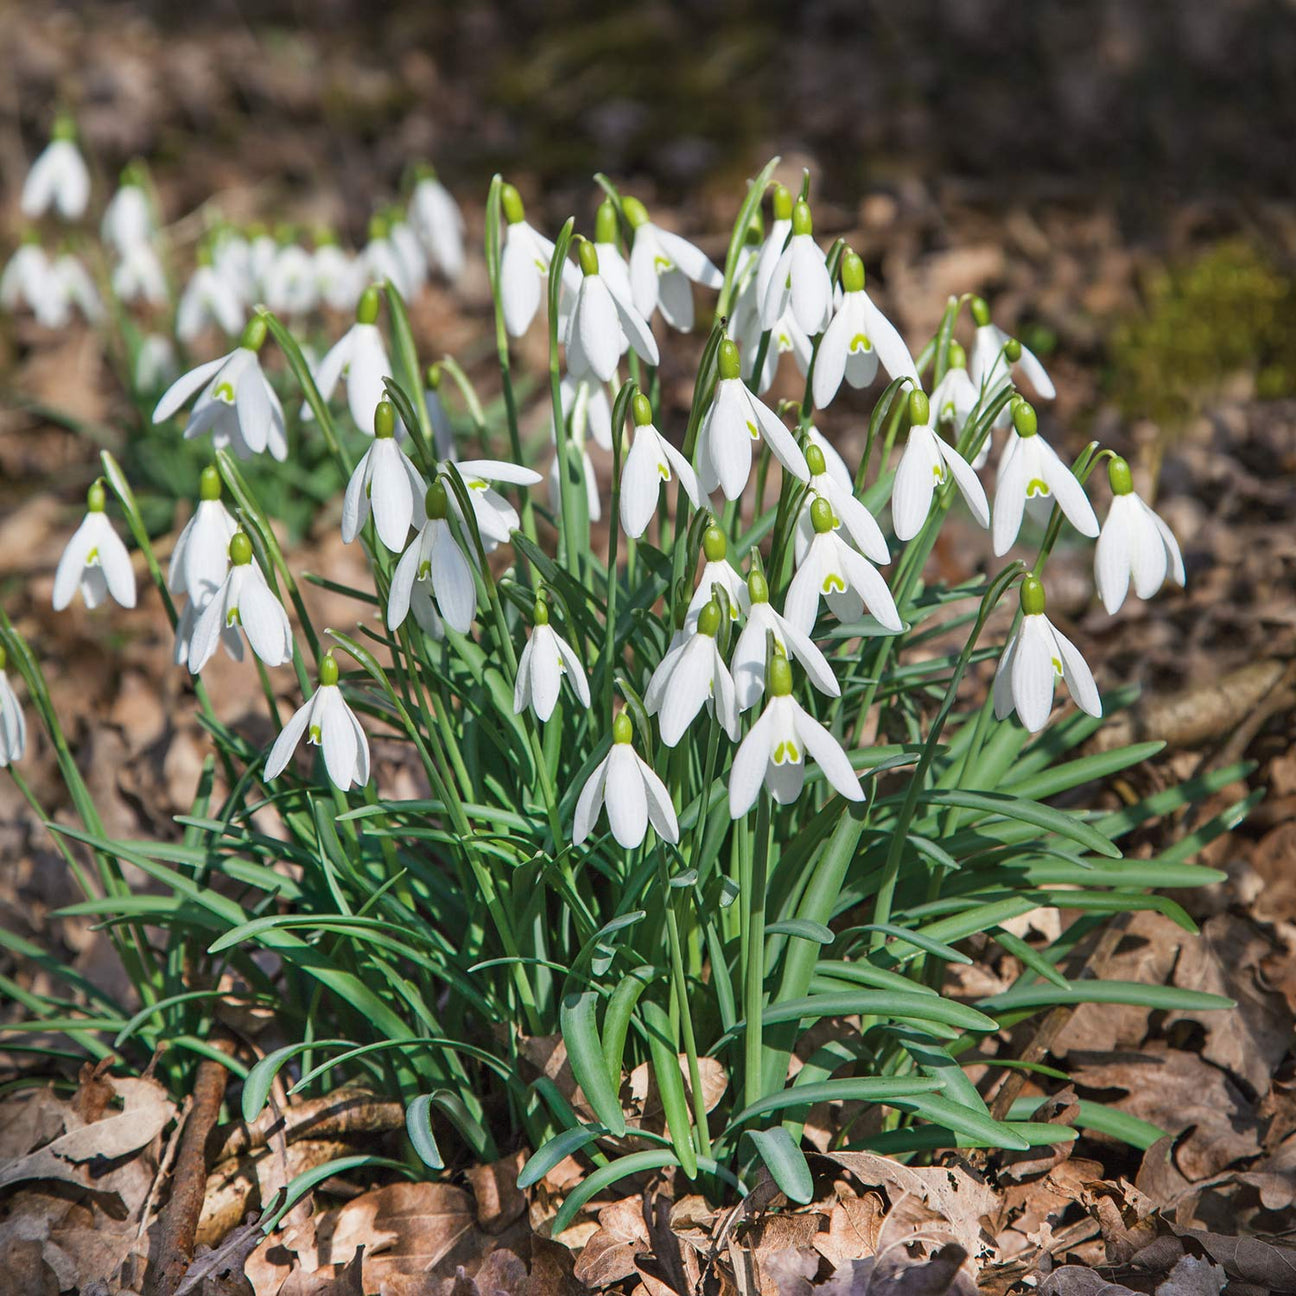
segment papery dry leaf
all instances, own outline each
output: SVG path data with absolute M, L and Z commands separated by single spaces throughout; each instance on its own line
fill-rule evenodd
M 1125 1090 L 1125 1096 L 1112 1105 L 1176 1134 L 1193 1125 L 1193 1133 L 1176 1147 L 1176 1164 L 1190 1182 L 1208 1178 L 1238 1161 L 1260 1155 L 1258 1113 L 1225 1072 L 1203 1061 L 1199 1055 L 1158 1045 L 1143 1050 L 1106 1056 L 1074 1055 L 1069 1067 L 1074 1083 L 1080 1088 Z
M 1117 1283 L 1110 1282 L 1095 1269 L 1079 1265 L 1064 1265 L 1054 1270 L 1044 1278 L 1039 1287 L 1039 1296 L 1139 1296 L 1132 1289 Z
M 1228 1276 L 1224 1268 L 1194 1256 L 1186 1255 L 1176 1263 L 1165 1281 L 1158 1285 L 1155 1296 L 1218 1296 L 1228 1281 Z
M 1254 1237 L 1232 1237 L 1201 1230 L 1172 1227 L 1186 1253 L 1199 1252 L 1224 1270 L 1229 1279 L 1250 1284 L 1276 1292 L 1296 1292 L 1296 1249 Z M 1145 1253 L 1141 1252 L 1133 1258 L 1136 1265 L 1142 1261 Z
M 759 1258 L 759 1270 L 762 1287 L 767 1283 L 773 1284 L 779 1296 L 809 1296 L 817 1287 L 812 1281 L 820 1268 L 820 1256 L 814 1249 L 804 1246 L 792 1246 L 768 1251 Z
M 1260 982 L 1260 964 L 1275 947 L 1254 924 L 1229 912 L 1215 915 L 1203 924 L 1199 939 L 1185 941 L 1173 974 L 1174 985 L 1224 996 L 1237 1002 L 1235 1010 L 1204 1013 L 1178 1011 L 1167 1014 L 1167 1025 L 1180 1020 L 1199 1021 L 1207 1036 L 1200 1055 L 1244 1080 L 1257 1095 L 1265 1092 L 1276 1068 L 1288 1051 L 1293 1028 L 1292 1012 L 1282 994 L 1264 988 Z
M 648 1245 L 648 1229 L 643 1217 L 643 1205 L 640 1196 L 625 1197 L 604 1207 L 598 1211 L 598 1230 L 586 1243 L 575 1264 L 574 1275 L 578 1281 L 596 1290 L 624 1280 L 635 1273 L 635 1255 Z
M 975 1261 L 985 1249 L 983 1220 L 996 1214 L 999 1202 L 996 1195 L 989 1187 L 959 1167 L 910 1167 L 869 1152 L 834 1152 L 828 1158 L 850 1171 L 862 1184 L 884 1188 L 894 1207 L 905 1194 L 912 1194 L 947 1223 L 950 1235 Z
M 279 1287 L 274 1296 L 366 1296 L 362 1278 L 363 1250 L 358 1250 L 350 1262 L 340 1266 L 329 1266 L 325 1269 L 316 1269 L 310 1275 L 300 1268 L 292 1272 Z
M 525 1213 L 527 1204 L 525 1195 L 517 1186 L 517 1177 L 526 1159 L 526 1152 L 520 1152 L 489 1164 L 470 1167 L 466 1173 L 475 1200 L 477 1224 L 488 1233 L 497 1234 Z
M 835 1269 L 846 1261 L 870 1256 L 876 1252 L 885 1209 L 882 1198 L 874 1192 L 866 1192 L 860 1197 L 847 1192 L 844 1184 L 839 1186 L 837 1198 L 828 1209 L 827 1228 L 817 1233 L 813 1241 L 814 1246 Z
M 867 1288 L 868 1296 L 942 1296 L 952 1290 L 963 1296 L 976 1296 L 975 1283 L 963 1267 L 969 1255 L 958 1243 L 948 1242 L 921 1258 L 910 1258 L 903 1246 L 894 1246 L 878 1254 Z

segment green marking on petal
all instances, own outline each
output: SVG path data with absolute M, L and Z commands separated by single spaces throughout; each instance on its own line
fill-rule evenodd
M 1050 658 L 1056 675 L 1060 677 L 1064 675 L 1063 666 L 1061 661 L 1057 656 Z
M 548 273 L 548 267 L 544 261 L 536 257 L 534 264 L 538 272 L 543 275 Z
M 654 256 L 653 264 L 655 271 L 659 276 L 664 273 L 673 268 L 673 262 L 668 258 L 660 254 Z
M 1032 478 L 1028 484 L 1026 493 L 1028 498 L 1049 496 L 1050 492 L 1048 485 L 1042 480 L 1037 478 Z
M 231 608 L 226 616 L 226 629 L 241 624 L 241 619 L 237 608 Z
M 86 566 L 100 565 L 100 556 L 98 548 L 96 547 L 90 550 L 86 557 L 85 562 Z
M 233 387 L 228 381 L 218 384 L 213 390 L 213 397 L 229 404 L 235 404 L 235 392 Z
M 938 463 L 933 466 L 933 473 L 936 484 L 941 484 L 944 480 L 943 464 Z
M 857 333 L 852 338 L 849 347 L 849 352 L 853 354 L 862 351 L 872 351 L 871 343 L 867 336 L 862 333 Z
M 671 481 L 671 471 L 667 462 L 663 459 L 658 461 L 657 466 L 659 476 L 662 481 Z
M 843 578 L 838 574 L 834 572 L 826 575 L 822 583 L 822 593 L 826 594 L 837 593 L 844 593 L 847 587 Z
M 759 440 L 759 430 L 756 424 L 752 421 L 748 420 L 746 424 L 752 440 Z
M 466 483 L 468 490 L 483 491 L 489 490 L 489 486 L 486 481 L 479 479 L 471 479 Z
M 779 741 L 773 752 L 773 760 L 776 765 L 793 764 L 799 764 L 802 759 L 798 748 L 794 742 L 790 740 Z
M 309 728 L 308 741 L 315 745 L 320 745 L 322 738 L 322 733 L 319 725 L 312 724 Z
M 424 561 L 419 566 L 417 574 L 417 579 L 424 581 L 430 578 L 430 562 Z

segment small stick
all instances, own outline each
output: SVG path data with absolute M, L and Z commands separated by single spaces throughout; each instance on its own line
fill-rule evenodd
M 151 1296 L 174 1296 L 193 1259 L 195 1235 L 205 1196 L 207 1180 L 207 1142 L 219 1116 L 229 1074 L 228 1069 L 218 1061 L 204 1058 L 199 1064 L 195 1081 L 192 1106 L 181 1137 L 170 1197 L 161 1214 L 157 1253 L 159 1260 L 149 1291 Z M 215 1040 L 216 1047 L 231 1053 L 234 1045 L 227 1040 Z

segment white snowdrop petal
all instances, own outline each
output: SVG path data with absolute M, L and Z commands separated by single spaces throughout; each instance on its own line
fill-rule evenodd
M 305 731 L 315 704 L 313 697 L 297 709 L 278 735 L 268 754 L 263 772 L 263 778 L 268 781 L 274 780 L 282 773 Z
M 207 384 L 229 360 L 229 355 L 224 355 L 214 360 L 200 365 L 177 379 L 166 391 L 155 406 L 151 421 L 156 424 L 166 421 L 188 402 L 190 398 Z
M 1014 635 L 1002 653 L 997 667 L 992 689 L 994 712 L 997 720 L 1003 720 L 1012 713 L 1015 705 L 1012 692 L 1012 666 L 1018 643 L 1019 635 Z
M 570 645 L 555 632 L 553 639 L 565 668 L 569 685 L 584 707 L 589 708 L 591 703 L 588 681 L 580 659 Z
M 250 646 L 266 665 L 273 666 L 283 665 L 291 659 L 291 636 L 286 613 L 257 570 L 254 574 L 250 571 L 241 586 L 238 606 L 240 621 Z
M 793 315 L 798 326 L 808 335 L 813 336 L 823 331 L 831 307 L 832 287 L 823 254 L 810 235 L 793 237 L 791 248 L 791 299 Z
M 677 817 L 666 786 L 649 765 L 636 755 L 637 768 L 641 777 L 646 798 L 649 821 L 660 839 L 673 844 L 679 843 L 679 827 Z
M 517 226 L 510 226 L 501 258 L 500 280 L 501 306 L 507 330 L 515 339 L 525 334 L 540 306 L 542 291 L 541 278 L 535 263 L 533 251 L 515 233 Z
M 1020 452 L 1020 442 L 1013 432 L 1002 460 L 997 483 L 991 518 L 992 546 L 995 556 L 1004 556 L 1013 545 L 1019 532 L 1025 504 L 1028 467 L 1026 456 Z
M 713 681 L 714 639 L 698 634 L 692 637 L 674 665 L 661 699 L 659 722 L 662 741 L 668 747 L 676 746 L 710 695 Z
M 787 648 L 805 670 L 807 677 L 819 691 L 830 697 L 840 696 L 840 687 L 828 659 L 808 635 L 782 617 L 777 617 L 777 626 Z
M 769 604 L 758 604 L 753 608 L 751 617 L 738 638 L 732 657 L 732 677 L 734 681 L 736 702 L 740 711 L 745 712 L 756 704 L 764 690 L 766 663 L 767 634 L 770 627 L 769 617 L 761 615 L 761 611 L 768 608 Z
M 1186 583 L 1186 573 L 1181 550 L 1178 541 L 1165 521 L 1148 506 L 1142 505 L 1149 515 L 1166 549 L 1170 573 L 1177 584 L 1182 588 Z
M 1127 594 L 1131 569 L 1130 560 L 1131 539 L 1128 512 L 1120 505 L 1121 497 L 1114 499 L 1095 546 L 1094 569 L 1096 589 L 1108 615 L 1114 615 L 1123 604 Z
M 393 632 L 402 625 L 409 611 L 412 591 L 422 560 L 423 541 L 421 533 L 408 547 L 396 565 L 389 590 L 386 622 L 388 629 Z
M 676 233 L 654 226 L 654 232 L 658 245 L 667 257 L 691 280 L 708 289 L 719 289 L 723 284 L 723 275 L 719 268 L 696 246 Z
M 104 521 L 96 540 L 99 551 L 99 560 L 108 592 L 123 608 L 133 608 L 136 604 L 136 581 L 128 551 L 103 514 L 97 514 Z
M 79 585 L 86 563 L 86 559 L 93 545 L 95 533 L 90 524 L 91 515 L 87 515 L 71 537 L 62 554 L 56 571 L 52 601 L 53 609 L 59 612 L 68 606 Z
M 532 664 L 535 648 L 534 636 L 529 636 L 519 657 L 514 692 L 514 714 L 521 715 L 531 703 L 531 680 Z
M 1045 726 L 1052 708 L 1055 683 L 1061 663 L 1054 660 L 1057 651 L 1052 629 L 1043 614 L 1023 617 L 1012 665 L 1011 689 L 1015 707 L 1022 724 L 1031 732 L 1037 732 Z
M 1055 387 L 1043 365 L 1032 351 L 1022 344 L 1020 358 L 1017 364 L 1020 371 L 1043 399 L 1052 400 L 1056 395 Z
M 581 790 L 575 808 L 573 821 L 572 844 L 577 847 L 586 840 L 592 831 L 603 803 L 609 763 L 611 752 L 595 769 Z
M 858 777 L 853 770 L 848 756 L 836 739 L 822 725 L 794 702 L 796 718 L 796 732 L 806 751 L 820 768 L 829 784 L 846 799 L 853 801 L 863 800 L 864 793 Z
M 430 576 L 438 607 L 447 624 L 460 633 L 468 634 L 476 608 L 476 590 L 470 565 L 456 543 L 445 521 L 433 521 L 428 524 L 435 529 L 429 554 Z
M 1070 640 L 1054 627 L 1050 627 L 1060 656 L 1063 677 L 1071 695 L 1080 709 L 1095 717 L 1101 717 L 1103 712 L 1100 695 L 1091 671 L 1080 652 Z
M 1039 464 L 1042 470 L 1044 479 L 1059 506 L 1077 531 L 1090 538 L 1098 537 L 1099 527 L 1096 515 L 1081 485 L 1072 472 L 1046 443 L 1039 441 Z M 1030 439 L 1038 441 L 1037 437 Z
M 344 494 L 341 524 L 341 535 L 344 543 L 351 543 L 359 533 L 370 513 L 370 498 L 369 485 L 373 467 L 373 445 L 361 458 L 353 471 Z
M 320 744 L 328 777 L 335 787 L 345 791 L 350 788 L 355 777 L 357 752 L 356 737 L 345 702 L 337 686 L 322 686 L 318 691 L 322 696 L 316 710 L 315 718 L 320 728 Z
M 871 615 L 887 629 L 898 634 L 904 627 L 890 591 L 883 577 L 867 560 L 838 540 L 838 559 L 846 574 L 850 585 L 859 593 Z
M 370 485 L 370 498 L 378 537 L 389 550 L 400 553 L 407 539 L 414 508 L 414 496 L 411 481 L 403 460 L 403 455 L 393 438 L 385 438 L 387 449 L 381 441 L 374 445 L 373 473 Z
M 974 518 L 981 527 L 988 527 L 990 523 L 990 510 L 983 486 L 971 467 L 955 449 L 933 432 L 933 436 L 938 453 L 949 471 Z
M 777 722 L 776 714 L 768 707 L 752 727 L 736 751 L 731 767 L 728 792 L 731 818 L 738 819 L 747 813 L 756 802 L 770 759 L 773 735 Z
M 845 308 L 837 312 L 824 332 L 815 361 L 815 368 L 812 381 L 812 396 L 815 407 L 825 410 L 837 394 L 844 376 L 851 338 L 853 334 L 852 323 Z
M 1155 595 L 1165 581 L 1168 564 L 1167 549 L 1147 507 L 1133 495 L 1128 495 L 1134 506 L 1129 509 L 1129 527 L 1131 572 L 1136 593 L 1140 599 L 1149 599 Z
M 861 291 L 861 323 L 864 331 L 877 354 L 881 365 L 886 371 L 891 380 L 904 376 L 910 378 L 915 385 L 919 385 L 919 376 L 909 348 L 896 328 L 869 298 L 866 291 Z
M 929 428 L 913 426 L 895 475 L 891 502 L 893 526 L 898 539 L 904 543 L 916 536 L 925 523 L 930 512 L 936 477 L 937 451 Z
M 809 482 L 809 470 L 802 451 L 791 432 L 766 404 L 748 394 L 748 402 L 756 417 L 759 429 L 774 456 L 785 470 L 802 482 Z
M 629 744 L 615 744 L 609 756 L 604 801 L 610 827 L 614 838 L 624 849 L 632 849 L 642 844 L 648 825 L 648 808 L 644 782 L 639 770 L 636 757 Z

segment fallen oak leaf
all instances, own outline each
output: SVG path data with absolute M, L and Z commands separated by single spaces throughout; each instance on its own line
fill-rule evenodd
M 1131 1288 L 1111 1282 L 1104 1278 L 1098 1270 L 1081 1265 L 1063 1265 L 1051 1272 L 1039 1286 L 1039 1296 L 1139 1296 Z
M 1181 1228 L 1171 1223 L 1170 1227 L 1189 1252 L 1198 1251 L 1223 1268 L 1230 1279 L 1279 1292 L 1296 1292 L 1296 1248 L 1285 1246 L 1256 1237 L 1234 1237 L 1196 1229 Z M 1139 1267 L 1146 1253 L 1140 1250 L 1130 1262 Z

